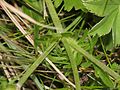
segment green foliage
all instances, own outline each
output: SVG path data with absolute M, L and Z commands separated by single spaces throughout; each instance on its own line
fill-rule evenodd
M 14 15 L 16 20 L 18 20 L 20 24 L 34 42 L 34 46 L 31 45 L 29 41 L 25 38 L 26 34 L 23 35 L 13 24 L 6 14 L 1 11 L 0 28 L 0 60 L 6 64 L 4 65 L 0 64 L 1 69 L 4 70 L 5 66 L 10 73 L 11 68 L 16 70 L 17 73 L 15 77 L 10 74 L 13 78 L 9 82 L 6 78 L 0 77 L 0 86 L 1 90 L 15 90 L 15 85 L 23 86 L 34 89 L 42 90 L 46 89 L 55 90 L 73 90 L 76 86 L 76 90 L 85 89 L 89 89 L 94 90 L 106 88 L 106 87 L 111 88 L 116 88 L 120 87 L 119 83 L 120 79 L 119 62 L 119 51 L 106 51 L 108 47 L 112 50 L 118 45 L 120 45 L 119 35 L 120 31 L 120 1 L 118 0 L 15 0 L 13 1 L 8 1 L 13 5 L 17 5 L 23 12 L 31 17 L 39 23 L 47 24 L 48 26 L 51 25 L 55 29 L 50 29 L 39 26 L 27 21 L 27 18 L 19 18 L 15 13 Z M 1 73 L 1 76 L 6 76 L 6 74 Z M 47 14 L 47 18 L 45 18 L 45 14 Z M 30 83 L 30 87 L 26 86 Z M 81 71 L 82 68 L 86 70 Z M 66 75 L 67 79 L 64 79 Z M 16 79 L 19 82 L 15 82 Z M 114 48 L 112 47 L 114 43 Z M 6 63 L 9 65 L 8 67 Z
M 42 0 L 24 0 L 22 2 L 24 1 L 25 3 L 27 3 L 28 6 L 30 6 L 30 8 L 32 8 L 34 11 L 39 12 L 40 15 L 43 12 L 43 4 L 42 4 Z M 31 10 L 26 9 L 25 8 L 23 9 L 25 11 L 25 13 L 27 12 L 27 15 L 28 13 L 32 13 L 33 11 Z M 33 14 L 36 14 L 36 13 L 33 13 Z M 20 1 L 21 2 L 21 0 Z M 24 6 L 23 6 L 24 7 Z M 25 10 L 26 10 L 26 11 Z M 30 15 L 31 16 L 31 15 Z
M 55 0 L 54 3 L 55 7 L 57 8 L 61 5 L 62 1 L 63 0 Z
M 81 0 L 55 0 L 55 2 L 54 3 L 57 8 L 61 5 L 62 1 L 64 1 L 64 10 L 70 11 L 71 9 L 75 8 L 75 10 L 83 9 L 81 10 L 85 9 L 85 8 Z
M 15 84 L 9 84 L 6 78 L 1 76 L 0 79 L 0 89 L 3 90 L 16 90 L 16 88 Z
M 118 34 L 120 30 L 119 27 L 120 20 L 119 19 L 120 15 L 119 12 L 120 14 L 119 7 L 120 3 L 119 0 L 114 0 L 116 1 L 110 0 L 93 0 L 91 1 L 84 1 L 84 4 L 89 11 L 90 9 L 90 12 L 94 13 L 99 16 L 103 16 L 101 17 L 105 16 L 100 22 L 93 27 L 91 33 L 92 31 L 92 35 L 98 34 L 100 36 L 107 34 L 111 31 L 112 28 L 113 43 L 115 46 L 120 44 L 119 36 Z M 102 8 L 101 6 L 102 4 Z M 100 25 L 101 24 L 103 25 Z
M 116 11 L 113 12 L 105 17 L 98 23 L 93 27 L 92 28 L 90 32 L 90 34 L 95 36 L 96 34 L 100 36 L 108 34 L 110 32 L 115 19 L 116 13 Z
M 114 86 L 113 82 L 110 78 L 107 73 L 104 72 L 95 66 L 94 66 L 96 73 L 97 75 L 98 73 L 98 75 L 106 86 L 112 88 L 114 88 Z
M 112 12 L 118 8 L 119 3 L 115 2 L 115 0 L 106 0 L 102 1 L 104 0 L 82 0 L 84 5 L 85 5 L 85 6 L 89 11 L 90 12 L 102 17 L 108 15 Z M 116 0 L 116 1 L 120 1 L 118 0 Z
M 120 67 L 120 65 L 116 63 L 114 63 L 111 65 L 111 69 L 112 69 L 118 73 L 120 73 L 120 70 L 119 72 L 120 68 L 119 65 Z
M 70 11 L 74 6 L 75 10 L 82 9 L 84 8 L 83 4 L 81 0 L 64 0 L 64 9 L 68 11 Z

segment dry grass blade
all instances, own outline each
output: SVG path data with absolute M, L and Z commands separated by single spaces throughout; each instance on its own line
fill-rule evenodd
M 50 29 L 57 29 L 54 27 L 42 24 L 36 21 L 29 16 L 25 14 L 11 5 L 4 1 L 1 2 L 4 3 L 4 4 L 10 11 L 19 15 L 29 21 L 42 27 Z
M 11 81 L 10 75 L 7 69 L 5 68 L 7 67 L 3 67 L 3 69 L 8 80 L 9 81 Z M 4 62 L 1 61 L 1 64 L 4 65 L 5 65 Z
M 0 2 L 1 6 L 5 12 L 6 12 L 9 17 L 18 28 L 25 36 L 32 45 L 34 45 L 34 43 L 30 36 L 28 35 L 27 34 L 27 33 L 18 22 L 10 12 L 5 5 L 4 1 L 1 0 Z

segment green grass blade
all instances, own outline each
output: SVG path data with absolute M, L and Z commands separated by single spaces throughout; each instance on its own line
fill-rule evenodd
M 40 90 L 44 90 L 44 86 L 43 86 L 35 75 L 33 75 L 31 76 L 32 80 L 36 83 L 36 85 L 39 89 Z
M 76 43 L 73 39 L 69 38 L 68 40 L 67 38 L 67 41 L 71 47 L 72 47 L 77 51 L 84 55 L 85 56 L 92 62 L 104 71 L 110 75 L 115 79 L 118 81 L 120 81 L 120 76 L 115 72 L 105 65 L 103 63 L 99 62 L 100 61 L 93 56 L 83 49 L 78 45 L 77 46 L 77 41 Z
M 59 19 L 54 7 L 51 0 L 45 0 L 46 3 L 51 17 L 56 28 L 57 28 L 57 32 L 60 33 L 64 32 L 63 31 L 62 25 Z
M 62 40 L 66 49 L 66 50 L 68 54 L 68 56 L 70 60 L 73 72 L 75 82 L 76 88 L 76 90 L 81 90 L 80 85 L 79 74 L 78 73 L 76 61 L 73 56 L 72 48 L 70 47 L 65 38 L 62 39 Z
M 19 79 L 18 86 L 20 86 L 21 87 L 27 79 L 32 73 L 33 71 L 34 73 L 34 71 L 39 65 L 46 57 L 55 47 L 57 44 L 57 42 L 53 42 L 46 50 L 37 60 L 33 63 L 23 75 L 20 80 Z
M 103 42 L 100 36 L 100 42 L 104 53 L 106 58 L 106 60 L 110 66 L 111 68 L 111 63 L 108 56 L 107 55 Z
M 69 25 L 69 26 L 65 28 L 65 31 L 67 31 L 73 27 L 80 22 L 83 18 L 83 14 L 79 16 Z
M 51 17 L 56 28 L 57 28 L 57 33 L 62 33 L 63 32 L 63 28 L 61 23 L 55 10 L 54 6 L 53 5 L 51 0 L 45 0 L 46 2 L 49 12 L 50 13 Z M 78 78 L 79 78 L 79 76 L 76 77 L 75 75 L 75 81 L 76 81 L 77 87 L 76 87 L 76 90 L 80 90 L 80 85 L 78 85 L 79 82 L 79 79 Z M 75 63 L 74 65 L 73 68 L 76 68 Z M 75 72 L 77 72 L 77 68 Z M 71 59 L 71 57 L 70 58 Z M 64 43 L 64 42 L 63 42 Z M 67 50 L 68 50 L 68 49 Z M 71 54 L 71 53 L 70 53 Z M 74 71 L 74 70 L 73 70 Z M 73 73 L 74 73 L 74 72 Z M 78 81 L 78 82 L 77 82 Z

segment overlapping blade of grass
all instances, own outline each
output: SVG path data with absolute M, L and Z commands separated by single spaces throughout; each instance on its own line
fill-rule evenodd
M 50 29 L 55 29 L 57 28 L 47 25 L 45 25 L 36 21 L 29 16 L 25 14 L 19 10 L 14 7 L 3 0 L 0 0 L 0 3 L 2 6 L 7 8 L 12 12 L 19 15 L 29 21 L 39 26 Z
M 62 26 L 62 25 L 55 10 L 51 0 L 45 0 L 46 3 L 49 10 L 50 15 L 56 28 L 57 28 L 57 32 L 60 33 L 64 32 Z
M 14 63 L 14 62 L 20 65 L 23 65 L 34 62 L 33 61 L 29 59 L 32 59 L 34 57 L 33 54 L 29 53 L 29 51 L 26 51 L 29 49 L 26 49 L 18 45 L 19 44 L 19 40 L 13 39 L 16 37 L 13 35 L 13 31 L 9 28 L 8 30 L 9 24 L 5 25 L 2 25 L 1 23 L 0 30 L 0 35 L 1 39 L 5 42 L 0 42 L 0 50 L 2 51 L 0 51 L 2 59 L 1 57 L 0 61 L 2 61 L 7 63 L 11 62 Z M 30 48 L 29 45 L 26 47 Z M 20 40 L 23 42 L 25 41 Z
M 37 60 L 33 63 L 23 75 L 19 81 L 17 85 L 20 87 L 24 84 L 27 79 L 34 71 L 39 65 L 47 56 L 50 52 L 54 49 L 58 42 L 53 42 L 46 50 Z
M 6 12 L 9 17 L 19 29 L 24 35 L 27 35 L 25 36 L 29 41 L 29 43 L 30 41 L 33 46 L 34 44 L 34 43 L 30 36 L 26 34 L 28 33 L 26 32 L 25 32 L 23 28 L 18 22 L 12 14 L 8 9 L 6 6 L 7 3 L 3 0 L 0 1 L 1 6 L 5 12 Z M 12 7 L 11 5 L 10 7 Z M 5 5 L 5 3 L 6 3 L 6 4 Z M 9 7 L 9 4 L 8 5 Z
M 67 43 L 73 48 L 77 51 L 84 55 L 86 57 L 92 62 L 105 72 L 112 76 L 118 83 L 120 80 L 120 75 L 115 72 L 108 67 L 103 64 L 104 63 L 99 62 L 99 60 L 98 60 L 86 51 L 79 46 L 76 41 L 70 38 L 68 40 L 67 38 Z
M 63 31 L 64 30 L 56 12 L 55 9 L 52 3 L 52 1 L 51 0 L 45 0 L 46 4 L 47 4 L 48 9 L 51 16 L 51 17 L 56 28 L 59 28 L 57 29 L 57 33 L 61 33 L 66 31 Z M 68 56 L 70 60 L 72 65 L 73 64 L 72 66 L 72 68 L 74 71 L 73 73 L 74 74 L 75 84 L 76 84 L 76 90 L 81 90 L 81 88 L 80 88 L 80 84 L 79 84 L 80 81 L 79 81 L 78 70 L 77 70 L 77 66 L 74 60 L 71 55 L 72 54 L 71 49 L 67 46 L 67 43 L 65 43 L 65 47 L 67 49 L 68 52 L 67 52 L 68 53 Z M 66 39 L 63 39 L 63 43 L 66 42 Z M 73 63 L 74 63 L 74 64 Z
M 62 42 L 63 42 L 65 47 L 68 54 L 68 56 L 70 60 L 71 64 L 74 77 L 76 86 L 76 90 L 81 90 L 80 85 L 79 74 L 78 73 L 76 61 L 74 58 L 73 51 L 72 49 L 66 41 L 66 39 L 63 39 Z
M 83 19 L 83 15 L 79 16 L 70 24 L 70 25 L 65 28 L 65 31 L 67 31 L 73 27 L 77 26 L 82 19 Z
M 39 82 L 38 78 L 34 75 L 32 76 L 31 77 L 36 84 L 39 89 L 40 90 L 44 90 L 44 86 Z

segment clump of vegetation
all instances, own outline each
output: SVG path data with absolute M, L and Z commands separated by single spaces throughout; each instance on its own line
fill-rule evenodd
M 85 90 L 95 90 L 102 89 L 100 90 L 119 89 L 120 87 L 120 67 L 119 63 L 120 57 L 120 51 L 119 44 L 120 46 L 119 34 L 120 12 L 119 8 L 120 2 L 119 0 L 73 0 L 0 0 L 0 62 L 1 69 L 0 78 L 0 86 L 1 90 L 37 90 Z

